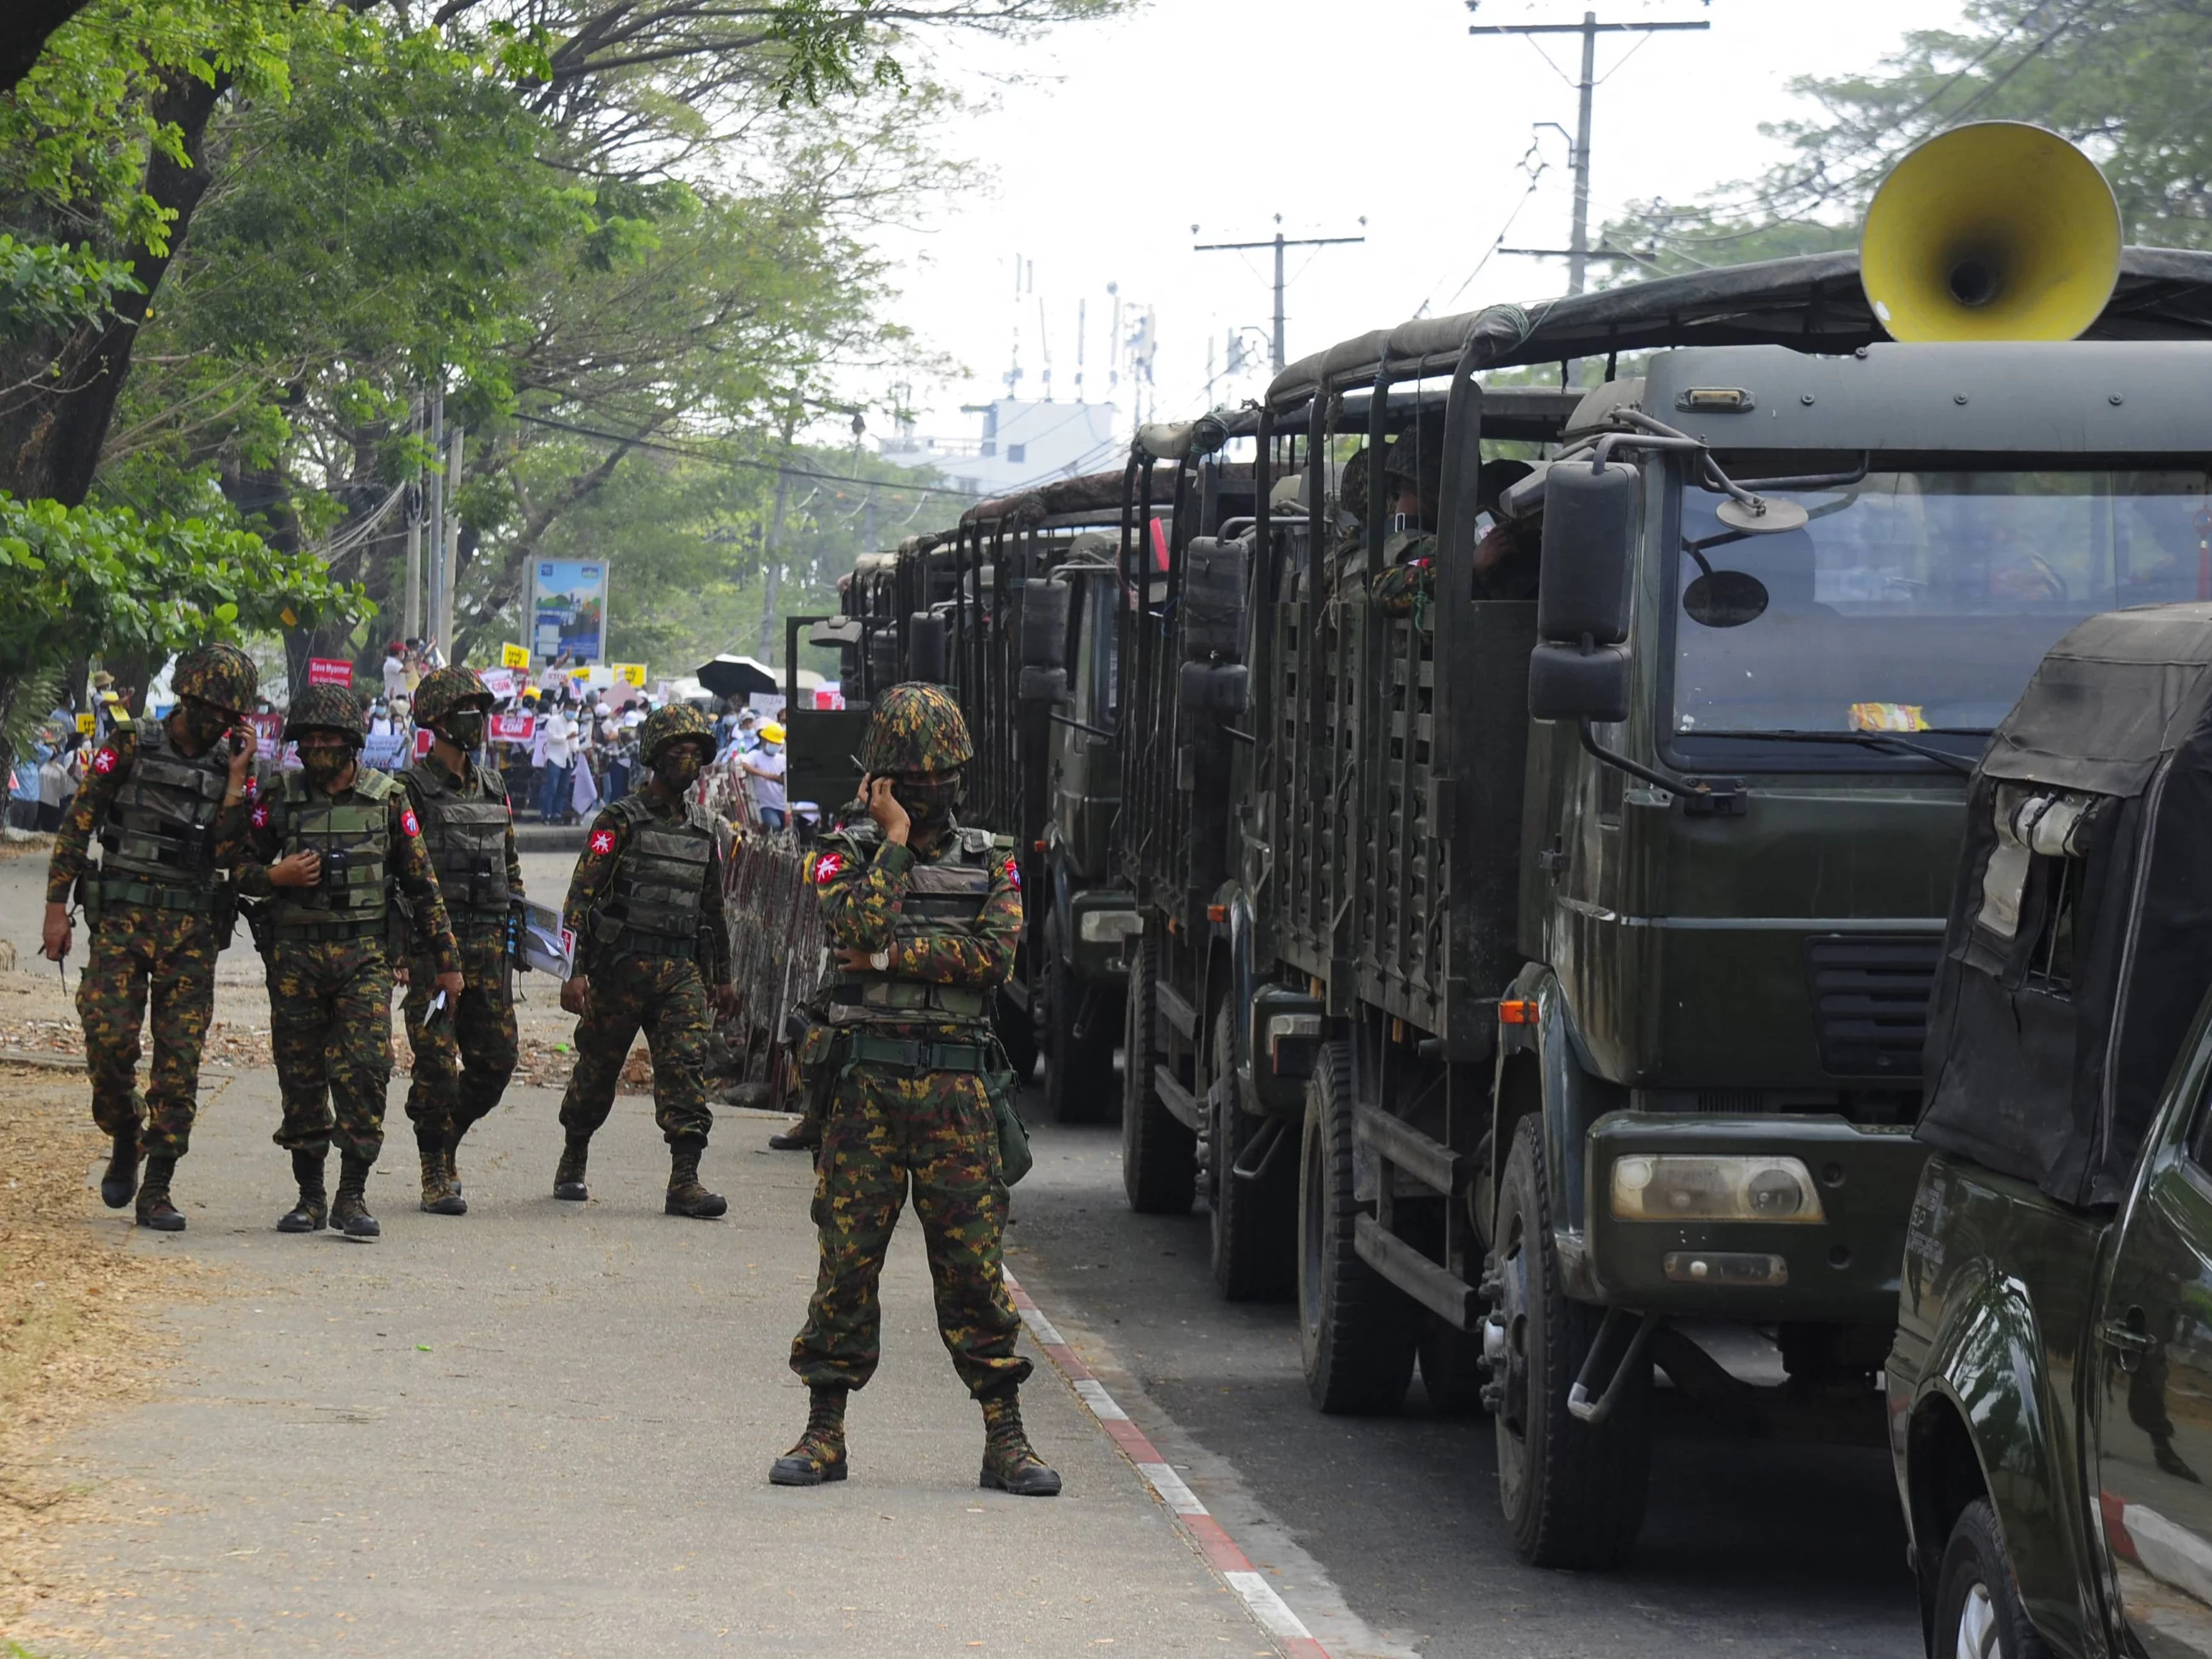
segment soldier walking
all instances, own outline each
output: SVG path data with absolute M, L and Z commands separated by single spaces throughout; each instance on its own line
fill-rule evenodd
M 735 1012 L 714 819 L 685 798 L 713 754 L 712 725 L 697 709 L 678 703 L 653 711 L 641 728 L 640 751 L 653 776 L 641 791 L 604 808 L 592 821 L 564 908 L 563 923 L 574 940 L 575 966 L 561 994 L 562 1006 L 580 1017 L 574 1036 L 575 1062 L 559 1115 L 567 1140 L 555 1176 L 556 1198 L 586 1200 L 588 1143 L 611 1110 L 622 1066 L 641 1028 L 647 1036 L 652 1057 L 656 1118 L 672 1156 L 665 1212 L 707 1219 L 724 1215 L 727 1200 L 701 1185 L 698 1169 L 713 1122 L 703 1082 L 710 1011 Z
M 823 1132 L 812 1215 L 820 1234 L 818 1281 L 790 1364 L 811 1390 L 809 1422 L 799 1443 L 770 1468 L 772 1483 L 800 1486 L 847 1477 L 844 1420 L 848 1391 L 866 1387 L 880 1360 L 878 1277 L 909 1183 L 927 1249 L 940 1334 L 961 1378 L 981 1405 L 987 1430 L 980 1484 L 1019 1495 L 1056 1496 L 1062 1483 L 1028 1443 L 1017 1396 L 1032 1366 L 1015 1351 L 1020 1321 L 1002 1279 L 1002 1237 L 1009 1200 L 1000 1163 L 996 1113 L 983 1074 L 1006 1070 L 990 1020 L 991 1000 L 1011 975 L 1024 915 L 1011 841 L 958 825 L 955 815 L 973 744 L 957 703 L 943 687 L 910 683 L 892 688 L 876 708 L 861 756 L 868 820 L 829 836 L 811 869 L 837 969 L 829 1002 L 830 1051 L 810 1062 L 830 1066 L 836 1078 Z
M 290 707 L 283 736 L 297 744 L 302 769 L 283 773 L 253 806 L 236 884 L 243 896 L 270 899 L 265 955 L 283 1120 L 274 1140 L 290 1152 L 298 1201 L 276 1224 L 283 1233 L 318 1232 L 327 1224 L 356 1240 L 377 1237 L 381 1227 L 365 1205 L 366 1182 L 381 1149 L 383 1117 L 391 1066 L 390 1010 L 392 976 L 386 945 L 394 886 L 411 904 L 414 928 L 426 939 L 434 988 L 456 1002 L 465 992 L 458 951 L 415 812 L 396 780 L 357 761 L 367 732 L 359 701 L 348 687 L 309 686 Z M 325 1195 L 327 1149 L 334 1139 L 341 1150 L 341 1175 L 334 1201 Z
M 419 930 L 411 937 L 402 1013 L 414 1060 L 405 1110 L 414 1127 L 422 1168 L 422 1209 L 431 1213 L 458 1216 L 467 1212 L 456 1163 L 457 1148 L 470 1127 L 495 1109 L 518 1062 L 518 1035 L 511 992 L 512 927 L 524 890 L 509 804 L 501 774 L 477 761 L 493 697 L 474 669 L 450 665 L 428 673 L 416 690 L 415 719 L 434 734 L 429 754 L 398 775 L 417 819 L 459 948 L 465 988 L 457 1001 L 434 1011 L 435 969 Z
M 233 925 L 230 895 L 216 880 L 240 849 L 246 827 L 255 735 L 243 718 L 258 692 L 255 666 L 237 647 L 216 643 L 186 652 L 174 671 L 177 706 L 158 724 L 116 723 L 91 758 L 87 778 L 58 833 L 50 862 L 41 953 L 58 963 L 72 943 L 67 902 L 79 884 L 90 934 L 88 959 L 77 990 L 95 1121 L 113 1144 L 100 1192 L 110 1209 L 136 1201 L 137 1224 L 175 1232 L 187 1224 L 171 1199 L 174 1167 L 189 1149 L 201 1055 L 214 1004 L 215 963 Z M 140 1026 L 150 999 L 153 1056 L 144 1097 L 136 1088 Z M 102 851 L 97 866 L 88 857 L 95 832 Z

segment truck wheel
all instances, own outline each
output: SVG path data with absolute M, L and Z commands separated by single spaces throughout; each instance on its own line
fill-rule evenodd
M 1048 1115 L 1062 1123 L 1094 1123 L 1109 1121 L 1116 1100 L 1112 1067 L 1114 1030 L 1103 1011 L 1095 1012 L 1090 1030 L 1079 1039 L 1074 1030 L 1085 1002 L 1085 990 L 1064 958 L 1057 917 L 1047 921 L 1043 938 L 1045 1101 Z
M 1232 1169 L 1269 1122 L 1239 1108 L 1233 1073 L 1234 1011 L 1224 998 L 1212 1021 L 1210 1075 L 1231 1080 L 1212 1109 L 1208 1176 L 1212 1268 L 1217 1288 L 1231 1301 L 1274 1299 L 1290 1295 L 1294 1288 L 1296 1260 L 1296 1164 L 1289 1147 L 1277 1146 L 1263 1181 L 1237 1179 Z
M 1967 1504 L 1952 1530 L 1938 1575 L 1931 1653 L 1961 1659 L 2048 1659 L 2049 1649 L 2027 1618 L 1990 1500 L 1984 1497 Z
M 1481 1346 L 1480 1333 L 1462 1332 L 1431 1314 L 1423 1324 L 1418 1344 L 1419 1367 L 1423 1385 L 1432 1411 L 1442 1416 L 1469 1416 L 1480 1411 L 1484 1376 L 1480 1364 Z
M 1321 1411 L 1339 1413 L 1374 1413 L 1397 1411 L 1411 1380 L 1419 1315 L 1413 1304 L 1357 1255 L 1353 1242 L 1357 1218 L 1368 1211 L 1354 1196 L 1352 1063 L 1350 1044 L 1339 1041 L 1323 1044 L 1307 1089 L 1299 1182 L 1297 1283 L 1301 1354 L 1309 1394 Z
M 1188 1212 L 1196 1197 L 1195 1138 L 1158 1099 L 1152 1076 L 1160 1057 L 1156 1031 L 1154 989 L 1158 962 L 1158 945 L 1147 936 L 1129 955 L 1125 1006 L 1122 1091 L 1122 1161 L 1125 1191 L 1132 1209 L 1139 1213 L 1180 1214 Z
M 1552 1227 L 1540 1119 L 1529 1115 L 1518 1124 L 1504 1172 L 1497 1206 L 1497 1304 L 1492 1317 L 1503 1337 L 1504 1356 L 1493 1368 L 1500 1502 L 1521 1557 L 1533 1565 L 1572 1570 L 1606 1570 L 1624 1565 L 1640 1531 L 1648 1483 L 1650 1385 L 1649 1364 L 1627 1382 L 1606 1421 L 1595 1428 L 1571 1417 L 1566 1399 L 1602 1321 L 1601 1311 L 1565 1296 Z

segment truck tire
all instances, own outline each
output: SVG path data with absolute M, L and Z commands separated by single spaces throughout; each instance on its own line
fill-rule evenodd
M 1085 989 L 1064 957 L 1057 916 L 1046 922 L 1043 939 L 1044 1029 L 1043 1032 L 1044 1089 L 1046 1113 L 1057 1122 L 1087 1125 L 1110 1121 L 1116 1100 L 1112 1066 L 1115 1031 L 1103 1007 L 1095 1012 L 1090 1030 L 1079 1039 L 1074 1030 L 1085 1000 Z
M 1458 1417 L 1475 1414 L 1482 1408 L 1481 1394 L 1485 1376 L 1480 1365 L 1481 1345 L 1480 1334 L 1461 1331 L 1431 1313 L 1424 1322 L 1418 1343 L 1419 1372 L 1431 1409 L 1437 1415 Z
M 1497 1307 L 1493 1316 L 1503 1325 L 1505 1354 L 1494 1373 L 1500 1503 L 1521 1558 L 1533 1565 L 1570 1570 L 1610 1570 L 1626 1563 L 1640 1531 L 1649 1482 L 1650 1367 L 1628 1380 L 1607 1419 L 1595 1427 L 1572 1418 L 1566 1400 L 1601 1322 L 1601 1312 L 1565 1296 L 1553 1232 L 1540 1118 L 1531 1115 L 1518 1123 L 1500 1184 L 1496 1215 Z
M 1277 1146 L 1262 1181 L 1240 1180 L 1231 1171 L 1269 1121 L 1241 1110 L 1234 1080 L 1234 1010 L 1225 997 L 1218 1007 L 1212 1025 L 1209 1076 L 1231 1079 L 1212 1107 L 1208 1176 L 1212 1271 L 1218 1291 L 1230 1301 L 1271 1300 L 1287 1297 L 1294 1291 L 1296 1271 L 1296 1163 L 1288 1147 Z
M 1196 1189 L 1196 1139 L 1158 1100 L 1152 1079 L 1159 1059 L 1154 992 L 1158 961 L 1158 945 L 1147 935 L 1129 954 L 1125 1005 L 1122 1091 L 1122 1161 L 1125 1191 L 1131 1208 L 1139 1213 L 1183 1214 L 1193 1206 Z
M 1301 1151 L 1298 1213 L 1297 1295 L 1301 1354 L 1309 1393 L 1317 1408 L 1330 1413 L 1380 1413 L 1397 1411 L 1411 1382 L 1418 1328 L 1418 1309 L 1357 1255 L 1353 1242 L 1357 1218 L 1369 1210 L 1354 1197 L 1352 1060 L 1349 1043 L 1340 1040 L 1323 1045 L 1308 1085 Z
M 1990 1500 L 1980 1497 L 1967 1504 L 1954 1524 L 1938 1572 L 1931 1653 L 1961 1659 L 2049 1659 L 2048 1647 L 2027 1615 Z

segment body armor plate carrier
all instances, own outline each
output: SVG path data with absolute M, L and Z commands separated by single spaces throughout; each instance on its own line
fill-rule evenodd
M 908 872 L 906 890 L 894 920 L 895 940 L 901 946 L 947 935 L 972 936 L 989 897 L 994 868 L 1007 854 L 987 830 L 963 828 L 955 831 L 955 856 L 939 862 L 915 864 Z M 889 973 L 841 970 L 831 994 L 829 1014 L 831 1024 L 842 1028 L 879 1024 L 988 1024 L 991 993 L 980 988 L 902 978 Z M 855 849 L 872 858 L 881 848 L 855 836 Z
M 158 721 L 138 726 L 137 750 L 128 774 L 118 787 L 100 832 L 102 897 L 118 902 L 138 902 L 147 889 L 159 890 L 154 899 L 164 908 L 207 910 L 213 904 L 213 830 L 228 786 L 228 756 L 220 743 L 202 757 L 191 759 L 178 752 Z
M 510 814 L 504 781 L 496 771 L 470 763 L 470 771 L 478 793 L 466 795 L 440 769 L 418 763 L 402 775 L 421 819 L 424 840 L 452 922 L 506 922 L 509 901 L 506 845 Z
M 390 795 L 399 787 L 393 778 L 373 769 L 360 767 L 347 798 L 340 802 L 312 794 L 302 772 L 284 774 L 285 830 L 283 854 L 313 851 L 321 858 L 321 878 L 315 887 L 275 889 L 274 919 L 277 938 L 343 938 L 383 933 L 387 907 L 387 860 Z
M 609 957 L 632 955 L 691 960 L 698 958 L 702 894 L 716 843 L 713 817 L 702 809 L 687 805 L 683 818 L 672 823 L 657 817 L 641 796 L 632 795 L 609 807 L 629 831 L 605 897 L 592 916 L 593 937 L 601 952 Z

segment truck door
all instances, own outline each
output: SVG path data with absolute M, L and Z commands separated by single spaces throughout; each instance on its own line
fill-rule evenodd
M 2212 1174 L 2204 1167 L 2209 1138 L 2202 1060 L 2186 1073 L 2192 1080 L 2193 1110 L 2169 1115 L 2146 1156 L 2107 1273 L 2088 1345 L 2097 1509 L 2106 1534 L 2108 1597 L 2115 1619 L 2152 1659 L 2212 1655 Z

